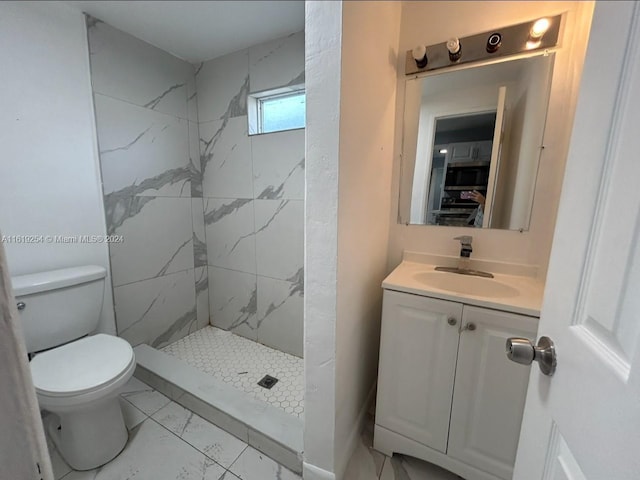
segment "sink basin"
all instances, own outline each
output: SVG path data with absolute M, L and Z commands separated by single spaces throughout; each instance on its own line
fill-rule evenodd
M 425 286 L 456 293 L 483 297 L 501 298 L 520 296 L 520 291 L 512 287 L 497 280 L 480 277 L 461 275 L 453 273 L 434 271 L 426 271 L 413 274 L 414 279 Z

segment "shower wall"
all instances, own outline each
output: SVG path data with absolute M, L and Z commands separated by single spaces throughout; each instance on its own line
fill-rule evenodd
M 108 234 L 123 238 L 109 245 L 117 330 L 119 335 L 135 345 L 142 343 L 162 347 L 209 323 L 207 256 L 205 240 L 201 175 L 199 158 L 194 66 L 93 18 L 87 17 L 92 81 Z
M 247 136 L 247 94 L 292 85 L 304 84 L 304 33 L 300 32 L 277 40 L 245 49 L 198 65 L 196 75 L 204 204 L 209 278 L 210 316 L 212 324 L 285 352 L 302 357 L 303 343 L 304 160 L 305 144 L 305 129 L 251 136 Z

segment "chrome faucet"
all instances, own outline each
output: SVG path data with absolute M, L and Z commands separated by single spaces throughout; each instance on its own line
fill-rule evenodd
M 459 240 L 461 244 L 459 263 L 458 270 L 470 270 L 470 257 L 473 250 L 472 245 L 473 236 L 464 235 L 453 238 L 456 240 Z
M 470 269 L 470 257 L 473 250 L 472 247 L 472 243 L 473 237 L 468 235 L 465 235 L 453 238 L 460 241 L 461 245 L 460 255 L 458 267 L 451 267 L 437 266 L 434 270 L 459 274 L 477 276 L 488 278 L 494 278 L 491 273 L 474 270 Z

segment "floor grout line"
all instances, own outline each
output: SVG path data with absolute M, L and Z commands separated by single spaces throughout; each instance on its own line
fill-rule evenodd
M 236 464 L 238 460 L 242 455 L 249 447 L 248 443 L 245 447 L 231 464 L 228 468 L 227 470 L 234 475 L 236 474 L 230 470 Z
M 225 470 L 228 469 L 225 467 L 209 455 L 198 448 L 184 439 L 164 425 L 157 420 L 150 416 L 147 420 L 151 420 L 152 421 L 176 437 L 184 443 L 188 445 L 192 448 L 199 452 L 206 457 Z M 193 412 L 189 410 L 193 415 L 198 415 Z M 246 449 L 246 447 L 242 450 Z

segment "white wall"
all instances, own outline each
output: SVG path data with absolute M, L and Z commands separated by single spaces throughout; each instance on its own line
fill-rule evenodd
M 342 1 L 328 2 L 320 0 L 306 2 L 305 13 L 306 130 L 305 248 L 304 351 L 305 393 L 304 480 L 334 479 L 335 387 L 336 349 L 335 342 L 337 300 L 337 262 L 339 134 L 342 15 Z
M 376 381 L 381 305 L 381 282 L 385 274 L 389 223 L 391 169 L 395 126 L 397 45 L 399 36 L 401 6 L 400 2 L 307 2 L 306 48 L 307 100 L 307 168 L 305 332 L 305 373 L 307 380 L 305 403 L 305 478 L 341 478 L 359 437 L 363 418 Z
M 520 263 L 539 266 L 539 276 L 545 277 L 568 146 L 591 14 L 593 6 L 587 2 L 424 2 L 403 2 L 400 42 L 401 57 L 398 63 L 398 78 L 397 117 L 400 123 L 404 101 L 404 53 L 418 44 L 431 44 L 440 42 L 453 35 L 460 37 L 477 33 L 503 25 L 515 24 L 542 16 L 568 12 L 562 47 L 558 52 L 554 69 L 549 111 L 544 140 L 546 147 L 541 157 L 530 228 L 527 232 L 489 230 L 474 230 L 474 257 Z M 400 225 L 396 223 L 402 128 L 398 125 L 395 146 L 389 253 L 389 270 L 393 269 L 401 260 L 403 250 L 443 255 L 459 255 L 459 244 L 451 238 L 463 233 L 468 234 L 468 228 Z
M 83 14 L 64 5 L 47 2 L 1 2 L 0 7 L 0 64 L 2 68 L 3 87 L 0 91 L 0 146 L 1 165 L 0 182 L 0 229 L 4 235 L 106 235 L 95 136 L 95 124 L 92 102 L 86 32 Z M 109 268 L 107 245 L 102 243 L 86 244 L 52 244 L 44 242 L 32 244 L 5 243 L 10 272 L 14 275 L 85 264 L 96 264 Z M 107 278 L 100 331 L 115 333 L 112 294 Z
M 343 2 L 342 73 L 341 92 L 338 227 L 338 270 L 336 348 L 336 436 L 335 441 L 336 473 L 340 479 L 359 438 L 366 409 L 369 405 L 377 375 L 382 297 L 381 283 L 386 273 L 386 257 L 388 245 L 389 217 L 396 106 L 396 70 L 401 10 L 400 2 Z M 361 48 L 366 38 L 366 50 Z

